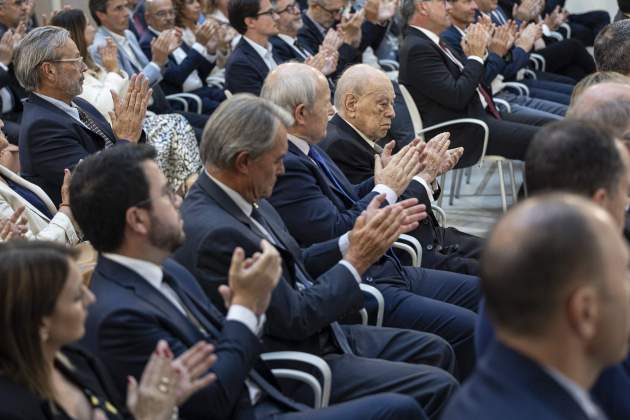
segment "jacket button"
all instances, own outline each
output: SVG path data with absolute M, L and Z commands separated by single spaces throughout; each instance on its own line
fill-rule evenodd
M 433 245 L 429 244 L 430 245 L 427 245 L 426 249 L 430 251 L 433 249 Z

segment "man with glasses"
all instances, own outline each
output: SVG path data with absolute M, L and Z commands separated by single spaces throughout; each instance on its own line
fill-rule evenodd
M 207 21 L 195 31 L 196 41 L 190 48 L 183 42 L 170 53 L 163 74 L 161 85 L 166 94 L 172 94 L 184 92 L 194 94 L 200 97 L 203 105 L 202 110 L 203 114 L 210 114 L 225 97 L 222 89 L 208 86 L 205 81 L 214 67 L 216 58 L 215 53 L 217 42 L 217 36 L 216 25 L 212 25 L 212 21 Z M 175 11 L 171 0 L 151 0 L 144 3 L 146 21 L 149 27 L 140 40 L 140 46 L 149 59 L 152 59 L 151 45 L 162 33 L 175 31 Z
M 59 27 L 46 26 L 32 30 L 20 43 L 15 51 L 15 72 L 20 83 L 30 95 L 24 104 L 24 112 L 20 129 L 19 142 L 21 171 L 24 178 L 40 186 L 58 207 L 61 201 L 60 190 L 63 182 L 64 170 L 73 168 L 80 160 L 91 154 L 115 145 L 143 141 L 142 125 L 150 93 L 147 81 L 141 76 L 132 78 L 125 98 L 114 101 L 114 111 L 111 115 L 112 125 L 88 102 L 76 96 L 82 93 L 83 73 L 88 69 L 68 31 Z
M 274 10 L 269 0 L 230 0 L 228 7 L 230 24 L 243 36 L 230 56 L 226 65 L 226 88 L 232 93 L 251 93 L 255 95 L 259 94 L 265 78 L 269 72 L 277 67 L 282 61 L 269 41 L 270 37 L 278 34 L 276 23 L 278 15 Z

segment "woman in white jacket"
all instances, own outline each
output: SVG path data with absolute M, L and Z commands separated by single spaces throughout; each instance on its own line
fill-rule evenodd
M 7 150 L 9 143 L 5 135 L 1 130 L 4 124 L 0 119 L 0 219 L 9 219 L 19 208 L 24 207 L 24 211 L 22 215 L 26 220 L 26 229 L 25 238 L 65 243 L 69 245 L 77 245 L 80 240 L 78 229 L 74 224 L 69 203 L 69 194 L 70 172 L 66 171 L 61 191 L 62 201 L 58 209 L 40 187 L 27 181 L 9 169 L 9 167 L 14 167 L 14 156 Z
M 94 28 L 87 22 L 82 10 L 70 9 L 59 12 L 51 20 L 51 25 L 63 27 L 69 31 L 89 70 L 84 73 L 83 91 L 80 97 L 88 101 L 110 121 L 109 114 L 114 108 L 111 90 L 121 97 L 125 94 L 129 81 L 128 75 L 118 67 L 117 48 L 114 42 L 110 40 L 100 51 L 102 56 L 103 68 L 96 64 L 89 55 L 88 47 L 94 40 Z M 202 166 L 198 146 L 193 129 L 184 117 L 178 114 L 166 114 L 158 115 L 147 113 L 143 127 L 147 137 L 147 142 L 157 150 L 156 160 L 173 189 L 183 194 L 195 180 Z

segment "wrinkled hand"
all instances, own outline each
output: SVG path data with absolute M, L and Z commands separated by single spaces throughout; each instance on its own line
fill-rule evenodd
M 349 17 L 343 16 L 342 20 L 338 26 L 344 42 L 350 45 L 355 48 L 358 48 L 360 44 L 362 35 L 361 26 L 365 19 L 365 10 L 363 9 Z
M 151 41 L 151 47 L 152 61 L 160 66 L 164 66 L 166 64 L 169 55 L 175 48 L 171 49 L 174 42 L 175 36 L 173 30 L 167 30 L 161 32 L 159 36 Z
M 380 194 L 374 198 L 358 218 L 349 234 L 349 240 L 350 244 L 344 258 L 353 265 L 360 275 L 364 272 L 384 254 L 398 237 L 403 223 L 405 219 L 405 215 L 401 207 L 391 206 L 381 207 L 385 201 L 385 194 Z
M 447 132 L 439 134 L 427 142 L 425 150 L 425 157 L 423 161 L 424 168 L 419 175 L 428 183 L 432 183 L 439 174 L 440 168 L 442 163 L 447 157 L 447 153 L 450 142 L 450 133 Z
M 0 219 L 0 240 L 5 241 L 16 239 L 23 239 L 28 229 L 26 217 L 23 214 L 26 208 L 22 206 L 16 209 L 10 218 Z
M 419 226 L 419 222 L 425 219 L 428 215 L 426 211 L 426 206 L 423 204 L 418 204 L 418 200 L 414 198 L 399 201 L 391 206 L 400 207 L 403 211 L 403 217 L 398 235 L 410 232 L 414 230 Z
M 404 192 L 414 176 L 418 174 L 423 168 L 421 161 L 421 153 L 423 153 L 425 144 L 413 142 L 404 147 L 397 153 L 391 157 L 387 166 L 383 166 L 380 155 L 375 155 L 374 184 L 383 184 L 389 187 L 399 196 Z
M 107 36 L 105 45 L 98 48 L 98 50 L 101 56 L 103 66 L 107 72 L 111 72 L 118 73 L 119 69 L 117 51 L 117 47 L 112 38 Z
M 142 134 L 143 124 L 149 100 L 152 94 L 152 90 L 148 86 L 148 81 L 141 73 L 132 76 L 129 83 L 129 87 L 125 96 L 121 99 L 113 90 L 111 93 L 114 104 L 114 111 L 109 113 L 111 120 L 112 129 L 118 139 L 124 139 L 133 143 L 137 143 L 140 139 Z
M 216 32 L 212 30 L 217 25 L 213 21 L 208 19 L 202 24 L 198 24 L 195 30 L 195 38 L 198 43 L 205 46 L 212 39 Z
M 7 66 L 11 63 L 14 47 L 14 42 L 13 40 L 14 36 L 12 30 L 7 30 L 0 39 L 0 62 L 6 66 Z
M 270 302 L 271 296 L 282 274 L 282 259 L 275 247 L 265 240 L 261 240 L 261 246 L 262 252 L 255 253 L 252 257 L 245 259 L 243 248 L 235 247 L 229 271 L 228 286 L 223 285 L 219 287 L 219 291 L 223 297 L 227 307 L 233 304 L 237 304 L 246 307 L 259 316 L 265 313 Z
M 464 147 L 458 147 L 453 149 L 449 149 L 447 152 L 446 158 L 442 160 L 440 167 L 438 171 L 438 176 L 444 174 L 453 168 L 454 168 L 462 156 L 464 152 Z
M 207 372 L 217 360 L 217 356 L 214 353 L 214 346 L 204 341 L 200 341 L 173 361 L 173 366 L 179 374 L 179 379 L 176 388 L 176 403 L 178 406 L 183 404 L 194 394 L 201 389 L 204 388 L 216 380 L 216 374 Z
M 320 47 L 320 52 L 322 49 L 325 50 L 336 51 L 343 45 L 344 41 L 343 37 L 339 31 L 334 29 L 329 29 Z
M 502 25 L 495 30 L 492 38 L 489 44 L 488 49 L 492 52 L 496 54 L 500 57 L 504 57 L 510 50 L 512 46 L 514 39 L 512 38 L 510 26 L 506 25 Z
M 177 385 L 179 381 L 178 373 L 172 363 L 173 355 L 165 340 L 160 340 L 145 367 L 139 385 L 132 376 L 128 376 L 127 405 L 135 420 L 170 420 L 176 403 Z
M 488 35 L 481 25 L 477 24 L 473 24 L 468 27 L 464 36 L 462 37 L 461 44 L 464 53 L 467 57 L 471 56 L 475 56 L 483 58 L 485 56 L 486 48 L 488 41 Z
M 390 140 L 385 146 L 381 154 L 381 163 L 383 167 L 387 167 L 387 166 L 391 160 L 395 146 L 396 143 L 395 140 Z
M 522 27 L 515 41 L 514 45 L 520 48 L 529 53 L 532 49 L 537 38 L 538 29 L 536 24 L 527 24 L 526 26 Z

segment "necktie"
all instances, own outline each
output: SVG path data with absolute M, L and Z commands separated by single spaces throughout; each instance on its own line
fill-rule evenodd
M 349 354 L 353 353 L 345 334 L 338 323 L 333 321 L 330 325 L 334 338 L 338 345 L 344 353 Z M 296 276 L 298 289 L 302 290 L 313 286 L 313 283 L 305 272 L 300 264 L 294 259 L 293 263 L 294 271 Z M 284 246 L 280 238 L 259 210 L 255 206 L 252 210 L 251 217 L 258 222 L 276 239 L 278 243 Z
M 492 116 L 501 121 L 501 116 L 495 106 L 491 96 L 480 83 L 477 87 L 477 91 L 486 103 L 488 110 Z M 440 39 L 439 45 L 445 54 L 459 67 L 460 71 L 463 70 L 464 66 L 452 53 Z
M 340 180 L 336 177 L 320 153 L 316 149 L 313 145 L 309 149 L 308 155 L 317 165 L 322 171 L 327 178 L 350 202 L 354 203 L 355 201 L 351 195 L 344 187 Z
M 300 42 L 299 44 L 298 40 L 295 40 L 293 44 L 294 48 L 298 51 L 299 55 L 300 53 L 304 59 L 311 56 L 311 54 L 301 47 Z
M 91 131 L 96 134 L 104 140 L 104 148 L 108 148 L 114 146 L 114 141 L 107 136 L 98 126 L 88 114 L 79 107 L 75 105 L 75 106 L 79 113 L 79 118 L 82 123 Z

